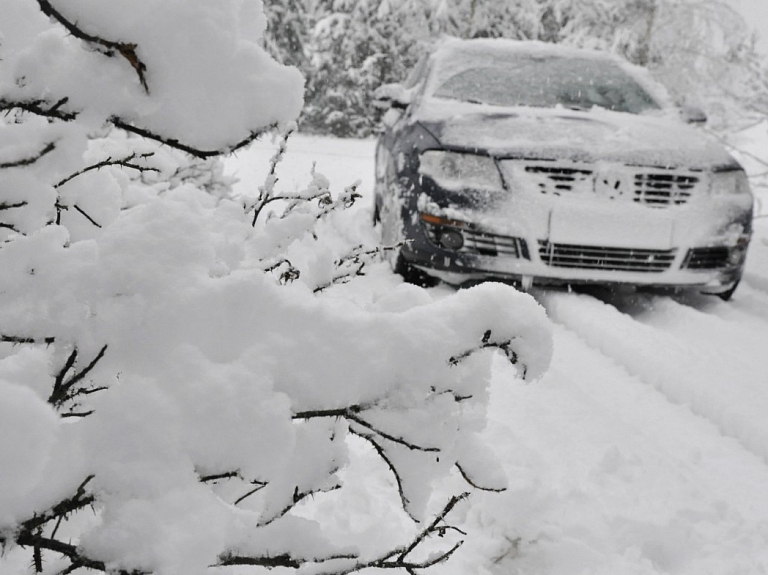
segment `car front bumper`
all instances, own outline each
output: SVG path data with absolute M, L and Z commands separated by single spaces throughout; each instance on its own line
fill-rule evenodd
M 407 262 L 446 282 L 457 285 L 491 279 L 525 285 L 616 284 L 653 287 L 697 288 L 709 293 L 719 293 L 729 290 L 740 278 L 750 237 L 749 227 L 731 222 L 727 225 L 709 223 L 698 227 L 686 225 L 686 216 L 680 214 L 677 229 L 685 230 L 659 241 L 656 230 L 650 230 L 647 240 L 627 234 L 619 235 L 613 243 L 609 237 L 603 237 L 600 242 L 585 242 L 583 236 L 562 234 L 555 242 L 544 225 L 538 233 L 522 233 L 512 234 L 456 220 L 446 220 L 444 225 L 424 222 L 411 229 L 412 234 L 401 251 Z M 461 236 L 461 247 L 457 249 L 457 236 Z M 746 221 L 748 214 L 740 218 Z

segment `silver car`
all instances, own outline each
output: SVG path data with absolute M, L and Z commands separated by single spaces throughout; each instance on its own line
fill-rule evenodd
M 673 107 L 664 91 L 636 67 L 605 53 L 541 43 L 503 40 L 447 40 L 420 63 L 404 84 L 382 86 L 377 95 L 379 105 L 388 108 L 377 148 L 374 220 L 381 223 L 384 244 L 403 243 L 392 263 L 409 280 L 426 284 L 438 279 L 455 285 L 495 278 L 521 285 L 627 284 L 635 286 L 693 288 L 729 299 L 739 282 L 750 237 L 753 201 L 746 175 L 736 160 L 717 142 L 694 124 L 707 120 L 700 111 Z

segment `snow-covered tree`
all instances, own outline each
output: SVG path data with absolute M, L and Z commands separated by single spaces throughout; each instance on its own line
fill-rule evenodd
M 476 435 L 482 429 L 491 353 L 501 353 L 523 376 L 536 377 L 546 368 L 551 346 L 543 312 L 527 297 L 501 285 L 489 285 L 437 300 L 412 285 L 372 302 L 358 303 L 333 294 L 336 285 L 357 277 L 376 249 L 356 246 L 351 236 L 333 241 L 335 220 L 358 197 L 354 185 L 334 196 L 326 179 L 315 173 L 304 192 L 280 191 L 273 175 L 249 197 L 233 198 L 216 157 L 246 145 L 271 125 L 287 129 L 302 107 L 302 77 L 269 57 L 260 43 L 266 22 L 260 2 L 184 0 L 110 1 L 3 0 L 0 21 L 0 442 L 0 573 L 181 573 L 259 573 L 277 567 L 300 572 L 349 573 L 367 568 L 419 570 L 449 558 L 464 536 L 450 527 L 450 513 L 474 488 L 502 489 L 505 479 Z M 379 494 L 351 471 L 362 454 L 377 461 L 408 521 L 391 525 L 375 516 L 376 529 L 358 530 L 359 518 L 371 514 Z M 430 501 L 431 486 L 444 479 L 463 483 L 453 498 Z

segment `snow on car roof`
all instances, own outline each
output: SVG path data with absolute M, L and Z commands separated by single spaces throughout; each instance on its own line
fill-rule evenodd
M 595 58 L 616 59 L 612 55 L 604 51 L 580 48 L 561 44 L 550 43 L 536 40 L 517 40 L 498 38 L 460 39 L 447 36 L 436 44 L 434 52 L 436 56 L 463 54 L 487 55 L 496 53 L 502 55 L 513 53 L 546 56 L 557 56 L 561 57 L 590 55 Z
M 672 101 L 666 89 L 651 78 L 646 69 L 634 65 L 617 55 L 605 51 L 576 47 L 533 40 L 518 40 L 495 38 L 472 39 L 466 40 L 447 36 L 435 45 L 431 58 L 432 78 L 444 78 L 481 63 L 486 65 L 496 63 L 502 65 L 509 62 L 511 58 L 518 57 L 533 59 L 561 58 L 565 59 L 603 61 L 608 65 L 617 66 L 633 78 L 663 107 L 672 107 Z

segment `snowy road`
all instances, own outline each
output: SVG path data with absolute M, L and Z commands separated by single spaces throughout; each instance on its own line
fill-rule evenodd
M 548 574 L 768 574 L 768 219 L 760 218 L 749 256 L 745 279 L 731 302 L 703 296 L 670 297 L 644 294 L 622 295 L 537 290 L 532 294 L 545 309 L 554 326 L 555 354 L 549 373 L 534 383 L 520 383 L 501 361 L 495 368 L 488 438 L 507 470 L 511 487 L 503 494 L 479 494 L 464 523 L 472 536 L 460 553 L 441 569 L 441 573 Z M 374 142 L 295 137 L 279 176 L 284 187 L 301 187 L 314 160 L 336 190 L 360 178 L 363 193 L 371 194 Z M 262 182 L 272 145 L 259 143 L 228 166 L 243 178 L 241 192 Z M 433 297 L 451 297 L 449 288 L 438 287 Z M 382 272 L 383 288 L 399 281 Z

